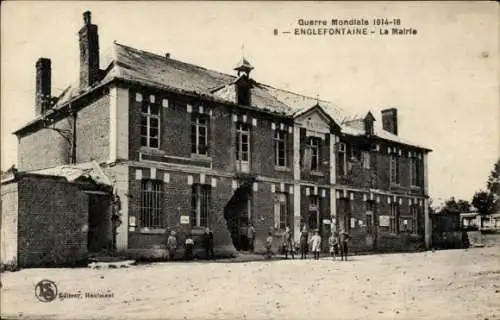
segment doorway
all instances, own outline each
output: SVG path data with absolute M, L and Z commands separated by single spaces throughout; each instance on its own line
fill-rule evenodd
M 248 250 L 249 248 L 248 235 L 247 237 L 249 227 L 252 222 L 252 194 L 250 186 L 245 184 L 241 186 L 236 190 L 224 209 L 224 217 L 227 223 L 228 228 L 230 232 L 233 244 L 238 251 L 243 250 Z
M 97 193 L 90 193 L 88 199 L 89 199 L 88 212 L 88 227 L 87 248 L 89 253 L 100 253 L 109 251 L 112 247 L 112 234 L 111 211 L 111 205 L 110 196 L 105 193 Z
M 366 203 L 366 238 L 368 246 L 373 250 L 377 250 L 377 231 L 378 227 L 377 222 L 377 215 L 376 213 L 377 209 L 376 202 L 372 200 L 368 200 Z

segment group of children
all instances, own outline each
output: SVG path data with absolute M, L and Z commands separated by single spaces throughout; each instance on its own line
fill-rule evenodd
M 307 259 L 307 254 L 309 250 L 309 244 L 315 260 L 318 260 L 321 250 L 321 244 L 322 240 L 318 230 L 314 230 L 314 234 L 309 241 L 309 234 L 305 226 L 300 233 L 299 248 L 301 255 L 301 259 Z M 333 232 L 328 239 L 329 252 L 332 259 L 336 260 L 336 257 L 340 254 L 342 262 L 344 259 L 347 261 L 349 235 L 343 230 L 339 232 L 341 233 Z M 294 253 L 296 250 L 289 227 L 286 228 L 282 238 L 281 249 L 285 255 L 286 260 L 289 252 L 291 255 L 292 259 L 294 259 Z M 270 231 L 266 241 L 266 258 L 270 259 L 272 254 L 271 250 L 273 241 L 273 236 Z
M 205 251 L 205 256 L 207 259 L 214 258 L 214 246 L 213 235 L 212 231 L 208 228 L 206 228 L 202 236 L 202 245 Z M 167 239 L 167 249 L 169 257 L 169 260 L 174 260 L 177 251 L 178 243 L 175 231 L 171 231 Z M 188 234 L 185 239 L 184 260 L 192 260 L 195 243 L 193 239 L 191 234 Z

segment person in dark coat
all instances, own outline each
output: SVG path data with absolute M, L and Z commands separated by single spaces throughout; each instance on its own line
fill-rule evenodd
M 294 248 L 292 236 L 291 232 L 289 227 L 287 226 L 284 233 L 283 234 L 282 245 L 284 249 L 285 259 L 288 259 L 288 254 L 290 251 L 292 259 L 294 259 Z
M 194 245 L 194 241 L 192 238 L 191 234 L 188 234 L 185 241 L 185 259 L 188 260 L 192 260 L 193 258 Z
M 303 226 L 303 228 L 301 232 L 300 233 L 300 245 L 301 259 L 307 259 L 308 247 L 308 242 L 309 244 L 308 237 L 308 232 L 306 226 Z
M 203 245 L 205 249 L 205 255 L 206 259 L 212 258 L 213 260 L 214 256 L 214 240 L 212 231 L 208 228 L 206 228 L 204 233 L 203 236 Z
M 348 249 L 348 241 L 350 238 L 349 234 L 343 230 L 341 230 L 339 234 L 340 250 L 341 257 L 341 261 L 343 261 L 345 256 L 345 261 L 347 261 Z
M 251 224 L 248 229 L 247 235 L 249 248 L 249 251 L 252 252 L 254 251 L 254 247 L 255 237 L 256 232 L 254 227 L 253 224 Z

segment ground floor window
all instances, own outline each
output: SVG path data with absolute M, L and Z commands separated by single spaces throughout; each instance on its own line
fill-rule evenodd
M 209 214 L 210 198 L 211 186 L 203 184 L 192 184 L 192 206 L 191 217 L 190 222 L 192 226 L 199 227 L 207 227 L 208 225 Z
M 366 230 L 368 234 L 372 234 L 374 233 L 375 225 L 375 202 L 373 201 L 367 201 L 366 204 Z
M 418 212 L 419 214 L 418 206 L 414 205 L 412 205 L 410 206 L 411 218 L 411 222 L 409 230 L 411 233 L 416 234 L 418 233 Z
M 398 233 L 399 231 L 399 206 L 397 203 L 393 203 L 391 204 L 390 213 L 390 232 L 393 233 Z
M 163 196 L 163 182 L 158 180 L 141 180 L 140 199 L 141 199 L 140 206 L 140 227 L 147 228 L 157 228 L 162 227 L 161 220 L 161 212 Z
M 276 193 L 274 201 L 274 228 L 280 231 L 284 231 L 287 226 L 289 226 L 289 215 L 288 198 L 288 194 L 284 193 Z

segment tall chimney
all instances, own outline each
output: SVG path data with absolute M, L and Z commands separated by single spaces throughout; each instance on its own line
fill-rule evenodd
M 395 108 L 389 108 L 391 109 L 386 109 L 381 111 L 382 117 L 382 125 L 384 130 L 393 133 L 394 135 L 398 135 L 398 124 L 397 109 Z
M 51 92 L 51 60 L 47 58 L 39 58 L 36 63 L 36 86 L 35 109 L 35 114 L 36 116 L 40 115 L 50 108 Z
M 99 50 L 98 27 L 91 23 L 91 11 L 86 11 L 83 15 L 84 25 L 79 32 L 80 56 L 80 89 L 85 89 L 93 85 L 99 81 Z

